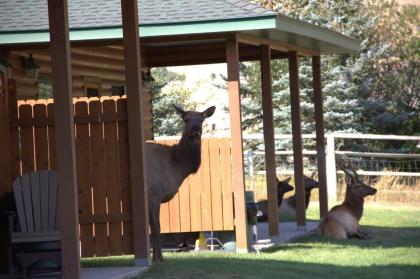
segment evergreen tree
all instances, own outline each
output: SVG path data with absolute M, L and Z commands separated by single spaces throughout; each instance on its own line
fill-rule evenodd
M 420 88 L 418 79 L 419 73 L 419 43 L 417 31 L 419 24 L 419 8 L 414 6 L 399 7 L 394 1 L 364 0 L 326 0 L 322 1 L 286 0 L 274 0 L 270 1 L 259 1 L 284 14 L 324 27 L 329 28 L 361 41 L 362 49 L 360 55 L 322 55 L 322 81 L 324 97 L 324 115 L 326 132 L 338 131 L 355 132 L 407 134 L 419 133 L 419 96 Z M 246 63 L 241 67 L 242 77 L 243 125 L 244 130 L 252 132 L 262 132 L 262 127 L 260 71 L 259 63 Z M 273 102 L 276 133 L 291 133 L 288 68 L 287 61 L 272 61 L 273 84 Z M 301 58 L 299 66 L 302 127 L 302 132 L 307 133 L 314 132 L 311 60 L 307 58 Z
M 169 71 L 167 68 L 156 68 L 152 70 L 152 75 L 154 79 L 152 87 L 153 122 L 154 132 L 154 136 L 167 136 L 178 135 L 182 133 L 183 125 L 182 120 L 173 108 L 173 104 L 180 106 L 185 110 L 192 110 L 196 108 L 197 104 L 193 102 L 189 101 L 191 95 L 191 91 L 185 87 L 185 75 Z

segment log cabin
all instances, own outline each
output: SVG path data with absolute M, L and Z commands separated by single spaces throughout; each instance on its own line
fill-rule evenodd
M 290 68 L 291 96 L 296 187 L 298 226 L 305 226 L 304 194 L 299 111 L 298 62 L 299 57 L 309 57 L 313 58 L 314 80 L 315 120 L 317 127 L 317 138 L 321 205 L 326 213 L 327 203 L 325 177 L 325 151 L 323 145 L 322 89 L 320 82 L 320 56 L 325 53 L 356 53 L 360 51 L 360 42 L 339 33 L 274 12 L 243 0 L 191 0 L 181 1 L 175 0 L 153 1 L 139 0 L 139 24 L 142 70 L 146 78 L 149 69 L 155 67 L 223 63 L 227 63 L 228 73 L 228 91 L 230 98 L 232 179 L 234 188 L 235 233 L 239 252 L 248 250 L 244 190 L 243 156 L 239 91 L 240 87 L 238 63 L 242 61 L 260 61 L 262 68 L 262 86 L 268 193 L 275 193 L 275 163 L 271 93 L 270 59 L 288 59 Z M 69 32 L 71 48 L 72 87 L 73 97 L 97 97 L 124 94 L 125 76 L 121 4 L 119 0 L 97 1 L 68 0 Z M 20 1 L 2 1 L 0 13 L 0 90 L 7 93 L 7 83 L 16 84 L 17 98 L 23 100 L 42 98 L 50 92 L 51 76 L 51 59 L 47 1 L 24 0 Z M 153 138 L 151 95 L 149 80 L 144 78 L 142 92 L 144 112 L 143 119 L 146 140 Z M 269 195 L 269 214 L 270 236 L 278 235 L 276 201 L 276 195 Z M 0 194 L 8 189 L 12 175 L 1 175 Z M 5 158 L 0 166 L 0 173 L 9 172 L 8 163 Z M 0 145 L 0 154 L 8 153 L 9 144 Z M 9 129 L 9 124 L 0 121 L 0 132 Z M 35 73 L 30 72 L 31 60 Z

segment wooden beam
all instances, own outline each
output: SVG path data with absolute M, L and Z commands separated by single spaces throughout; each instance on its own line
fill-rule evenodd
M 145 147 L 143 107 L 141 69 L 140 46 L 138 23 L 138 9 L 137 0 L 121 0 L 123 25 L 123 34 L 124 56 L 127 94 L 127 122 L 129 134 L 129 146 L 131 197 L 132 205 L 134 253 L 135 258 L 134 263 L 137 266 L 147 266 L 151 264 L 150 253 L 149 226 L 148 203 L 148 195 L 147 180 L 145 168 Z
M 323 106 L 323 99 L 321 79 L 321 73 L 320 56 L 313 56 L 312 59 L 313 81 L 314 95 L 315 121 L 316 133 L 316 143 L 317 157 L 318 175 L 319 189 L 320 211 L 320 216 L 321 218 L 325 217 L 328 212 L 328 196 L 327 192 L 326 171 L 326 161 L 325 144 L 324 129 Z
M 50 44 L 52 63 L 52 80 L 54 101 L 56 152 L 56 159 L 59 178 L 59 204 L 62 260 L 62 274 L 63 278 L 79 278 L 80 270 L 80 254 L 78 228 L 78 220 L 77 179 L 74 134 L 71 67 L 68 21 L 68 9 L 67 0 L 48 0 L 48 6 L 50 33 Z
M 8 68 L 0 66 L 0 135 L 0 154 L 2 154 L 0 161 L 0 196 L 7 192 L 11 191 L 12 187 L 12 175 L 11 152 L 10 129 L 10 118 L 9 103 L 10 105 L 9 96 L 8 73 Z
M 272 40 L 260 38 L 249 34 L 239 33 L 237 34 L 238 40 L 239 42 L 254 45 L 260 45 L 265 44 L 269 45 L 271 49 L 273 49 L 285 52 L 292 51 L 294 51 L 303 56 L 313 56 L 320 55 L 320 52 L 318 51 L 308 49 L 294 45 L 286 43 L 278 42 Z
M 303 169 L 302 140 L 301 129 L 300 108 L 299 85 L 298 55 L 296 51 L 289 51 L 289 78 L 290 82 L 291 104 L 292 129 L 293 141 L 294 170 L 296 201 L 296 218 L 298 229 L 306 230 L 306 221 L 304 188 Z
M 234 190 L 235 231 L 236 237 L 237 252 L 248 252 L 248 235 L 247 220 L 245 198 L 245 191 L 243 157 L 241 112 L 240 93 L 239 70 L 239 58 L 238 43 L 236 37 L 232 36 L 226 40 L 226 52 L 227 70 L 228 82 L 229 104 L 232 147 L 232 162 Z
M 145 58 L 144 64 L 150 67 L 175 66 L 184 65 L 194 65 L 216 63 L 222 63 L 226 62 L 225 47 L 225 43 L 213 44 L 180 46 L 168 47 L 148 47 L 142 48 L 142 53 L 144 54 Z M 239 45 L 239 61 L 255 61 L 260 59 L 260 48 L 255 46 L 243 45 Z M 272 58 L 285 58 L 288 56 L 281 52 L 276 51 L 271 53 Z
M 271 53 L 269 45 L 261 45 L 261 58 L 260 62 L 261 68 L 262 93 L 263 115 L 263 125 L 265 149 L 265 158 L 267 187 L 268 207 L 268 217 L 269 233 L 270 237 L 276 237 L 279 235 L 278 220 L 278 203 L 277 190 L 276 167 L 274 131 L 273 109 L 272 98 L 272 88 L 271 65 Z

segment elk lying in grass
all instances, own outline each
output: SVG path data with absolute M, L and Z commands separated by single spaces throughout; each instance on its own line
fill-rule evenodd
M 295 189 L 290 185 L 288 184 L 291 178 L 290 177 L 282 181 L 277 180 L 277 197 L 278 206 L 279 208 L 282 203 L 282 202 L 284 194 Z M 262 201 L 257 202 L 258 213 L 257 214 L 257 221 L 260 222 L 267 222 L 268 218 L 268 201 L 264 200 Z
M 345 239 L 355 237 L 361 239 L 366 239 L 370 237 L 367 234 L 362 232 L 360 227 L 359 222 L 363 214 L 364 204 L 364 198 L 370 195 L 376 194 L 377 190 L 361 182 L 356 172 L 350 164 L 348 167 L 341 165 L 339 166 L 345 173 L 347 185 L 345 199 L 343 203 L 332 208 L 328 213 L 324 220 L 321 221 L 318 230 L 320 235 L 338 239 Z
M 215 107 L 210 107 L 203 112 L 189 111 L 185 111 L 178 107 L 174 106 L 184 121 L 184 128 L 182 136 L 178 144 L 171 146 L 167 146 L 151 142 L 146 143 L 146 164 L 148 183 L 149 219 L 152 238 L 153 258 L 154 261 L 163 261 L 161 249 L 160 230 L 160 205 L 171 200 L 178 191 L 179 188 L 186 177 L 197 171 L 201 163 L 201 138 L 203 121 L 214 113 Z
M 305 202 L 305 209 L 307 209 L 309 205 L 311 195 L 311 191 L 316 188 L 318 188 L 318 181 L 314 180 L 312 175 L 311 177 L 305 176 L 304 177 Z M 294 195 L 284 200 L 280 208 L 280 212 L 295 217 L 296 215 L 296 194 L 294 194 Z

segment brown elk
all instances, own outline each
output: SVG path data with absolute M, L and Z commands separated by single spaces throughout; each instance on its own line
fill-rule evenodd
M 345 199 L 343 203 L 332 208 L 321 222 L 318 229 L 320 235 L 338 239 L 356 238 L 363 239 L 370 238 L 366 233 L 362 232 L 360 227 L 359 222 L 363 214 L 364 204 L 364 198 L 370 195 L 376 194 L 377 190 L 361 182 L 356 172 L 351 165 L 347 166 L 340 164 L 340 168 L 345 172 L 347 186 L 346 189 Z
M 153 258 L 154 261 L 163 261 L 160 236 L 160 205 L 171 200 L 178 191 L 179 188 L 186 177 L 197 171 L 201 163 L 201 138 L 203 121 L 214 114 L 215 106 L 210 107 L 203 112 L 191 111 L 185 111 L 174 105 L 176 111 L 182 118 L 184 122 L 184 129 L 180 141 L 176 144 L 172 146 L 167 146 L 151 142 L 146 142 L 146 165 L 148 181 L 149 220 L 152 238 Z
M 290 185 L 289 184 L 290 179 L 291 181 L 291 177 L 288 178 L 282 181 L 277 180 L 277 199 L 278 206 L 279 208 L 282 203 L 282 199 L 283 201 L 284 194 L 295 189 Z M 263 200 L 258 202 L 257 203 L 257 207 L 258 211 L 257 216 L 257 221 L 260 222 L 267 222 L 268 218 L 268 202 L 267 200 Z
M 307 209 L 309 205 L 310 202 L 311 192 L 313 189 L 318 188 L 318 181 L 314 180 L 312 175 L 311 177 L 305 176 L 304 175 L 304 180 L 305 202 L 305 209 Z M 296 194 L 294 194 L 294 195 L 285 199 L 281 205 L 280 210 L 281 213 L 285 213 L 288 215 L 296 217 Z

